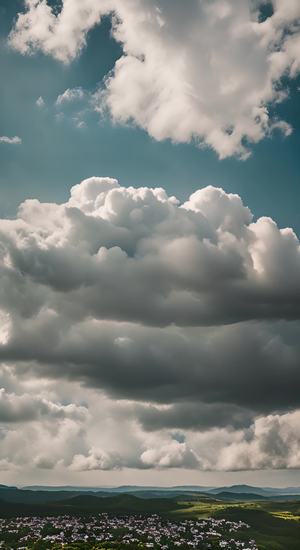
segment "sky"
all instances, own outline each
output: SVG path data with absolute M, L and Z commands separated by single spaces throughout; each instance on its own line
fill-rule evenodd
M 0 482 L 9 484 L 142 485 L 218 485 L 238 483 L 279 486 L 300 485 L 300 243 L 300 153 L 300 5 L 298 0 L 131 0 L 0 0 L 0 467 Z

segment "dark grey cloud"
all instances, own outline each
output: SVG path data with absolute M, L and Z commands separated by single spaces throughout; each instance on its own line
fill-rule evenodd
M 266 217 L 252 223 L 252 216 L 239 197 L 211 187 L 198 191 L 183 205 L 160 189 L 121 188 L 116 181 L 108 178 L 92 178 L 71 189 L 71 199 L 65 205 L 41 204 L 36 200 L 27 201 L 20 207 L 17 219 L 0 221 L 1 275 L 0 307 L 2 324 L 0 360 L 15 363 L 39 376 L 77 380 L 90 387 L 97 387 L 118 398 L 159 403 L 178 404 L 188 428 L 247 424 L 253 415 L 286 410 L 299 405 L 300 361 L 299 329 L 300 267 L 299 241 L 291 229 L 279 230 L 274 221 Z M 175 410 L 161 415 L 162 427 L 181 427 Z M 158 421 L 153 408 L 151 417 L 144 417 L 145 428 L 152 429 Z M 190 403 L 198 403 L 200 419 Z
M 82 323 L 63 325 L 56 315 L 51 314 L 24 321 L 15 336 L 0 348 L 0 360 L 19 363 L 19 369 L 28 370 L 38 375 L 55 379 L 64 378 L 80 381 L 88 386 L 102 388 L 115 397 L 161 403 L 198 402 L 228 404 L 226 415 L 219 419 L 220 425 L 231 415 L 233 424 L 249 417 L 247 410 L 239 416 L 237 406 L 258 413 L 287 409 L 299 405 L 299 388 L 300 328 L 298 323 L 285 322 L 269 323 L 255 322 L 216 327 L 183 329 L 178 327 L 160 328 L 143 327 L 135 324 L 89 320 Z M 202 411 L 203 417 L 196 424 L 205 423 L 205 417 L 210 412 L 208 407 Z M 166 426 L 170 421 L 166 415 Z M 212 409 L 213 416 L 216 422 L 216 416 Z
M 183 402 L 185 403 L 178 403 L 167 406 L 139 405 L 135 406 L 135 415 L 145 431 L 157 431 L 163 429 L 170 429 L 203 431 L 218 427 L 220 428 L 229 427 L 236 429 L 244 428 L 251 425 L 255 414 L 254 412 L 244 407 L 225 403 Z

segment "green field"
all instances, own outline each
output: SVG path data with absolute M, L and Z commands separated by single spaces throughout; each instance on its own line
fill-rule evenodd
M 300 550 L 300 501 L 292 502 L 289 501 L 285 502 L 263 501 L 255 502 L 240 502 L 230 503 L 214 501 L 181 501 L 182 507 L 172 512 L 173 516 L 179 519 L 190 518 L 204 518 L 208 517 L 225 518 L 232 521 L 242 521 L 250 525 L 250 533 L 252 538 L 255 539 L 260 550 Z M 249 529 L 244 536 L 249 538 Z

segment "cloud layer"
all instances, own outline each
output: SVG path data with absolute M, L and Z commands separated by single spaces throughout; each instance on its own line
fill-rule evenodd
M 246 427 L 241 428 L 223 427 L 177 430 L 155 426 L 153 431 L 145 431 L 139 421 L 134 402 L 110 400 L 98 392 L 81 388 L 74 384 L 44 382 L 36 396 L 37 380 L 26 376 L 26 382 L 19 380 L 17 386 L 18 392 L 26 390 L 26 394 L 10 394 L 4 399 L 2 390 L 0 408 L 1 424 L 0 470 L 14 476 L 23 471 L 35 471 L 35 475 L 52 475 L 55 481 L 58 475 L 71 476 L 123 470 L 139 472 L 178 470 L 210 472 L 282 469 L 300 469 L 300 452 L 299 409 L 285 414 L 274 414 L 258 417 Z M 48 401 L 55 396 L 66 401 L 68 394 L 77 401 L 79 395 L 88 402 L 88 406 L 74 404 L 66 406 Z M 21 409 L 26 413 L 22 418 L 20 414 Z M 140 403 L 139 407 L 149 407 Z
M 114 179 L 92 177 L 73 187 L 65 205 L 27 200 L 20 207 L 16 219 L 0 219 L 0 360 L 5 367 L 0 378 L 0 419 L 3 426 L 3 461 L 10 455 L 14 467 L 18 468 L 17 438 L 36 439 L 37 468 L 65 468 L 71 472 L 102 470 L 168 468 L 232 470 L 263 468 L 295 468 L 300 466 L 299 408 L 300 358 L 300 250 L 298 238 L 291 229 L 281 229 L 269 218 L 254 219 L 238 195 L 227 194 L 220 188 L 208 187 L 197 191 L 183 204 L 160 188 L 124 188 Z M 53 433 L 53 460 L 47 460 L 47 438 Z
M 105 84 L 94 97 L 95 109 L 101 111 L 108 108 L 114 120 L 122 123 L 133 122 L 159 141 L 168 138 L 176 142 L 193 142 L 213 148 L 221 159 L 233 155 L 245 158 L 249 155 L 249 145 L 258 142 L 278 129 L 287 135 L 292 131 L 287 123 L 270 115 L 270 108 L 287 97 L 288 90 L 283 83 L 283 77 L 293 78 L 300 72 L 300 8 L 298 0 L 274 0 L 270 2 L 255 0 L 193 0 L 187 3 L 176 0 L 98 0 L 83 0 L 79 3 L 74 0 L 64 0 L 60 11 L 53 12 L 45 0 L 26 0 L 26 10 L 18 18 L 10 36 L 10 44 L 24 54 L 39 50 L 65 63 L 72 61 L 85 45 L 88 31 L 99 22 L 104 15 L 111 14 L 113 23 L 112 35 L 122 45 L 123 53 L 106 79 Z

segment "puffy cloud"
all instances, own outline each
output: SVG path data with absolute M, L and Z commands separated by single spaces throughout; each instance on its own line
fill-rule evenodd
M 109 447 L 100 449 L 92 446 L 86 454 L 76 454 L 68 468 L 75 471 L 112 470 L 124 468 L 143 469 L 159 469 L 178 468 L 191 470 L 218 471 L 258 470 L 292 468 L 300 468 L 300 449 L 299 410 L 280 415 L 259 416 L 248 428 L 240 429 L 216 428 L 212 430 L 203 429 L 197 432 L 188 430 L 177 432 L 159 429 L 151 435 L 142 431 L 137 431 L 133 421 L 127 425 L 127 433 L 130 440 L 135 432 L 132 449 L 130 453 L 120 444 L 117 451 L 111 451 Z
M 299 381 L 299 304 L 300 258 L 299 241 L 291 229 L 279 229 L 273 220 L 264 217 L 253 223 L 251 214 L 238 196 L 210 187 L 197 191 L 182 205 L 162 189 L 124 188 L 109 178 L 91 178 L 72 188 L 70 200 L 64 204 L 42 204 L 35 200 L 26 201 L 20 208 L 16 220 L 0 220 L 1 279 L 0 304 L 3 323 L 0 351 L 0 360 L 19 363 L 21 369 L 52 378 L 67 378 L 100 388 L 120 398 L 178 405 L 160 415 L 161 427 L 184 427 L 178 420 L 179 411 L 185 412 L 185 428 L 248 424 L 256 413 L 266 413 L 298 404 L 297 385 Z M 141 413 L 141 421 L 148 430 L 158 422 L 156 410 Z
M 44 0 L 26 0 L 26 12 L 19 15 L 9 43 L 24 54 L 40 49 L 64 62 L 72 60 L 84 46 L 88 30 L 100 22 L 104 14 L 112 14 L 114 38 L 122 45 L 123 53 L 106 79 L 105 86 L 94 98 L 96 109 L 102 111 L 107 105 L 114 120 L 121 122 L 132 121 L 158 140 L 169 138 L 176 142 L 192 142 L 212 147 L 222 159 L 235 154 L 245 159 L 249 154 L 249 144 L 256 143 L 277 128 L 287 135 L 292 131 L 287 123 L 270 116 L 268 107 L 283 100 L 288 94 L 282 83 L 282 76 L 296 77 L 300 67 L 299 3 L 295 0 L 272 0 L 273 12 L 269 18 L 262 17 L 265 1 L 241 0 L 238 4 L 233 0 L 193 0 L 187 4 L 176 0 L 160 0 L 154 3 L 150 0 L 85 0 L 79 3 L 73 0 L 64 0 L 61 11 L 56 14 Z
M 173 468 L 209 470 L 230 470 L 264 468 L 297 468 L 300 447 L 297 424 L 299 406 L 300 360 L 299 292 L 300 251 L 298 238 L 291 229 L 279 229 L 273 220 L 264 217 L 254 221 L 251 213 L 238 196 L 210 186 L 198 191 L 183 204 L 160 188 L 123 188 L 114 179 L 93 177 L 73 187 L 68 201 L 64 205 L 30 200 L 22 204 L 15 219 L 0 220 L 0 360 L 6 363 L 0 368 L 0 399 L 1 441 L 0 466 L 17 469 L 24 463 L 42 472 L 50 469 L 75 475 L 96 471 L 116 471 L 125 468 L 138 470 Z
M 9 426 L 1 431 L 1 443 L 0 460 L 6 460 L 8 464 L 8 469 L 13 468 L 30 468 L 34 467 L 44 469 L 52 469 L 61 464 L 71 462 L 74 450 L 83 448 L 82 439 L 84 431 L 81 421 L 70 418 L 62 418 L 56 421 L 46 418 L 43 420 L 17 425 L 13 427 Z
M 83 89 L 79 87 L 75 88 L 70 88 L 66 89 L 63 93 L 58 96 L 56 100 L 56 105 L 59 106 L 63 105 L 63 104 L 81 100 L 85 97 L 85 93 Z
M 174 440 L 162 446 L 145 450 L 141 456 L 141 460 L 147 467 L 166 468 L 180 468 L 184 467 L 190 469 L 192 469 L 198 466 L 198 458 L 192 450 L 188 448 L 185 442 L 179 442 Z
M 56 316 L 76 316 L 78 321 L 89 318 L 136 322 L 152 325 L 204 326 L 256 319 L 299 319 L 299 302 L 295 297 L 299 292 L 300 255 L 298 239 L 291 229 L 280 230 L 272 219 L 262 218 L 251 224 L 251 214 L 237 195 L 227 195 L 223 190 L 210 187 L 197 191 L 183 206 L 173 197 L 168 197 L 163 189 L 124 188 L 108 178 L 91 178 L 72 188 L 70 200 L 65 205 L 43 204 L 31 199 L 21 205 L 17 220 L 0 220 L 0 235 L 2 246 L 2 310 L 28 318 L 40 314 L 39 322 L 52 322 L 55 331 Z
M 62 205 L 40 203 L 36 200 L 29 200 L 21 205 L 17 220 L 0 220 L 3 283 L 2 298 L 3 315 L 13 313 L 27 318 L 40 314 L 40 322 L 50 323 L 67 312 L 75 320 L 82 321 L 90 317 L 101 320 L 128 321 L 161 326 L 174 325 L 199 326 L 222 324 L 255 319 L 296 319 L 300 313 L 298 300 L 300 263 L 299 241 L 291 229 L 279 229 L 273 220 L 264 217 L 251 224 L 251 214 L 237 195 L 226 194 L 223 190 L 211 187 L 196 191 L 183 206 L 173 197 L 168 197 L 163 189 L 124 188 L 109 178 L 91 178 L 72 188 L 70 201 Z
M 60 464 L 69 463 L 72 459 L 74 452 L 84 451 L 86 449 L 84 439 L 85 429 L 91 421 L 87 403 L 82 401 L 80 395 L 75 395 L 74 387 L 68 388 L 68 391 L 64 391 L 64 384 L 45 380 L 27 375 L 23 377 L 15 365 L 0 365 L 0 372 L 0 423 L 0 469 L 16 472 L 21 469 L 34 469 L 47 470 L 55 468 Z
M 300 411 L 298 410 L 282 415 L 271 415 L 256 419 L 248 434 L 242 433 L 238 435 L 232 443 L 222 449 L 220 454 L 216 463 L 216 469 L 235 470 L 268 469 L 294 468 L 299 469 L 300 465 L 300 431 L 299 427 Z
M 100 470 L 110 470 L 122 467 L 123 463 L 121 457 L 117 455 L 111 455 L 106 452 L 99 449 L 91 448 L 89 451 L 87 456 L 80 454 L 75 455 L 71 464 L 70 467 L 71 470 L 79 471 Z
M 81 421 L 87 416 L 87 410 L 85 407 L 72 404 L 65 405 L 54 403 L 40 396 L 35 396 L 28 394 L 19 395 L 12 393 L 8 393 L 4 388 L 0 388 L 0 423 L 20 422 L 33 421 L 45 417 L 48 419 L 59 419 L 70 418 Z
M 86 34 L 91 27 L 100 22 L 101 16 L 106 13 L 109 3 L 104 0 L 99 0 L 98 5 L 92 0 L 81 0 L 80 5 L 72 0 L 64 1 L 61 12 L 57 15 L 55 11 L 51 9 L 46 0 L 24 0 L 26 11 L 18 16 L 16 27 L 11 36 L 11 42 L 14 47 L 23 53 L 28 53 L 33 49 L 41 48 L 45 53 L 49 54 L 66 63 L 75 57 L 85 44 L 86 38 Z
M 22 143 L 22 139 L 18 136 L 11 137 L 5 136 L 0 136 L 0 143 L 2 143 L 14 145 L 18 145 Z

